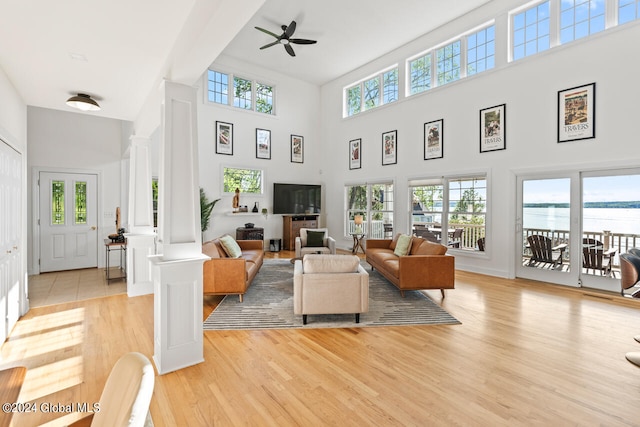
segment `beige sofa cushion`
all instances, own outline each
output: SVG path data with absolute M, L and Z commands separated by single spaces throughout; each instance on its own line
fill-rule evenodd
M 303 271 L 305 274 L 310 273 L 349 273 L 358 271 L 359 263 L 359 259 L 356 255 L 306 254 L 303 259 Z
M 408 254 L 411 247 L 412 241 L 412 237 L 408 235 L 403 234 L 398 237 L 395 249 L 394 250 L 394 254 L 397 256 L 404 256 Z

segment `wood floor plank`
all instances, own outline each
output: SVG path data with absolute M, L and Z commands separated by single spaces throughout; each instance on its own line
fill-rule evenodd
M 204 331 L 204 363 L 157 377 L 150 411 L 156 426 L 331 425 L 529 426 L 533 425 L 640 426 L 640 369 L 624 360 L 626 351 L 640 351 L 632 337 L 640 332 L 639 302 L 595 291 L 568 288 L 527 280 L 510 280 L 457 271 L 455 288 L 443 300 L 438 292 L 426 291 L 430 297 L 463 323 L 456 325 L 253 331 Z M 19 400 L 45 403 L 96 402 L 112 366 L 123 353 L 135 350 L 153 358 L 153 297 L 118 295 L 33 309 L 21 319 L 0 352 L 0 368 L 22 365 L 28 368 Z M 80 414 L 38 413 L 14 414 L 14 426 L 63 425 Z M 203 320 L 222 298 L 204 297 Z

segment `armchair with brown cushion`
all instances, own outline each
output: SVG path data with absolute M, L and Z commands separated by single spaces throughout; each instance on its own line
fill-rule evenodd
M 320 228 L 316 229 L 306 228 L 300 228 L 299 232 L 300 236 L 295 238 L 295 258 L 299 259 L 303 257 L 307 254 L 336 254 L 335 239 L 329 236 L 327 228 Z

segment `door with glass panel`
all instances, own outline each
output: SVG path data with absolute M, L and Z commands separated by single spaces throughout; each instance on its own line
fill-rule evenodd
M 578 221 L 572 221 L 572 215 L 577 214 L 572 208 L 572 183 L 577 181 L 575 177 L 566 175 L 554 177 L 519 177 L 517 194 L 518 208 L 516 235 L 516 275 L 520 277 L 573 286 L 578 286 L 579 282 L 578 275 L 580 270 L 575 264 L 580 261 L 576 256 L 572 232 Z
M 40 272 L 97 267 L 98 244 L 97 239 L 97 175 L 91 174 L 40 172 L 39 181 L 40 194 L 39 198 L 40 210 L 39 220 L 40 230 Z
M 582 229 L 581 242 L 582 260 L 581 283 L 585 287 L 615 292 L 620 292 L 620 255 L 635 247 L 640 247 L 640 169 L 621 169 L 582 173 L 581 186 L 582 205 L 581 216 Z

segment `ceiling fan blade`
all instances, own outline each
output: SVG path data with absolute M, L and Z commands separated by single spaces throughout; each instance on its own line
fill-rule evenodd
M 256 26 L 255 29 L 259 30 L 260 31 L 270 35 L 276 38 L 276 39 L 280 39 L 280 36 L 279 36 L 275 34 L 274 33 L 262 28 Z
M 265 45 L 259 48 L 262 49 L 260 50 L 267 48 L 268 48 L 275 45 L 279 43 L 279 41 L 277 40 L 273 42 Z
M 314 44 L 318 42 L 316 40 L 300 39 L 289 39 L 290 44 L 291 43 L 298 44 Z
M 296 56 L 294 51 L 290 44 L 284 44 L 285 49 L 290 56 L 294 57 Z
M 293 21 L 286 27 L 285 33 L 284 31 L 284 36 L 287 38 L 291 37 L 295 31 L 296 27 L 296 23 L 297 22 Z

